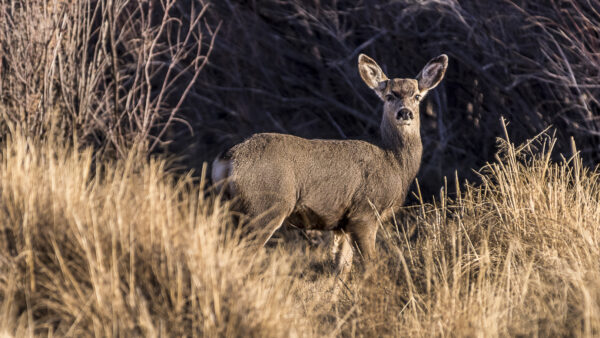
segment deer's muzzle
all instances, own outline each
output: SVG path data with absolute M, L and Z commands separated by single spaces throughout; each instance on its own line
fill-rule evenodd
M 413 119 L 414 118 L 414 114 L 413 113 L 410 109 L 404 108 L 403 108 L 399 110 L 396 115 L 396 119 L 399 121 L 409 121 Z

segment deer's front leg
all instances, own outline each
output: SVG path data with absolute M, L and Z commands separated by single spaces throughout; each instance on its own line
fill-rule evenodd
M 351 236 L 352 240 L 356 245 L 360 255 L 365 263 L 369 266 L 376 256 L 375 244 L 377 229 L 377 221 L 375 217 L 363 217 L 350 223 L 348 230 Z

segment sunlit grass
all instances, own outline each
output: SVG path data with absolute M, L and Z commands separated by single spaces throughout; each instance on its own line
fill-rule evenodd
M 123 160 L 96 164 L 89 149 L 75 150 L 66 142 L 30 140 L 17 135 L 2 144 L 0 152 L 0 333 L 17 336 L 41 335 L 150 336 L 166 335 L 229 336 L 307 336 L 330 335 L 359 336 L 403 335 L 418 336 L 466 334 L 501 335 L 594 335 L 599 332 L 600 258 L 599 248 L 600 192 L 597 172 L 583 167 L 579 155 L 557 162 L 550 160 L 554 139 L 545 135 L 519 148 L 503 140 L 499 160 L 480 170 L 482 184 L 443 189 L 434 203 L 405 208 L 397 224 L 382 224 L 378 236 L 378 264 L 374 271 L 355 270 L 336 303 L 330 303 L 330 290 L 334 281 L 327 263 L 327 247 L 311 248 L 303 241 L 292 243 L 284 241 L 275 248 L 253 252 L 235 232 L 227 207 L 204 192 L 203 183 L 186 176 L 177 179 L 166 170 L 164 160 L 146 160 L 134 153 Z M 412 239 L 404 232 L 405 224 L 417 225 L 418 235 Z

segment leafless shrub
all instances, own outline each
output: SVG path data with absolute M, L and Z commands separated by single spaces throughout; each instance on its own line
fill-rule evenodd
M 217 32 L 204 24 L 204 17 L 209 4 L 201 2 L 192 2 L 186 6 L 174 0 L 158 1 L 114 0 L 84 1 L 2 1 L 0 3 L 0 38 L 2 69 L 0 75 L 2 98 L 0 108 L 2 133 L 19 128 L 36 135 L 59 132 L 98 146 L 102 152 L 115 152 L 123 157 L 128 147 L 138 144 L 151 151 L 164 144 L 169 127 L 176 121 L 181 121 L 177 114 L 201 71 L 206 64 Z
M 225 20 L 209 66 L 200 76 L 198 88 L 189 99 L 204 109 L 186 114 L 197 132 L 195 142 L 187 140 L 183 144 L 199 144 L 190 159 L 204 161 L 226 146 L 258 131 L 274 131 L 319 138 L 367 138 L 377 135 L 379 102 L 360 82 L 356 68 L 358 52 L 365 52 L 397 72 L 391 76 L 410 76 L 430 58 L 443 52 L 451 56 L 447 79 L 424 104 L 426 115 L 423 127 L 425 155 L 420 177 L 424 195 L 430 195 L 437 191 L 443 176 L 453 177 L 456 169 L 460 177 L 477 178 L 470 171 L 493 159 L 496 149 L 495 137 L 503 133 L 498 126 L 499 117 L 505 116 L 510 124 L 511 137 L 519 143 L 551 125 L 558 129 L 558 151 L 569 155 L 568 138 L 574 136 L 589 164 L 600 159 L 599 119 L 600 19 L 600 6 L 598 2 L 584 0 L 535 2 L 511 0 L 490 3 L 478 1 L 323 1 L 309 2 L 296 0 L 247 2 L 212 1 L 211 20 Z

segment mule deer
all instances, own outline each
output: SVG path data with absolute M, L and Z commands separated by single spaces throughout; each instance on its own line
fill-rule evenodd
M 306 139 L 290 135 L 271 133 L 257 134 L 237 145 L 213 162 L 212 175 L 213 182 L 221 182 L 229 193 L 238 197 L 248 215 L 252 217 L 251 225 L 258 237 L 259 243 L 264 245 L 285 220 L 305 229 L 329 230 L 335 232 L 334 247 L 337 274 L 345 275 L 351 269 L 354 243 L 360 254 L 368 261 L 375 257 L 375 243 L 378 221 L 374 208 L 380 213 L 379 217 L 385 220 L 403 203 L 408 190 L 420 167 L 422 148 L 420 132 L 419 103 L 428 92 L 439 84 L 446 71 L 448 60 L 447 55 L 441 55 L 429 61 L 415 79 L 389 79 L 373 59 L 361 53 L 358 59 L 358 69 L 363 80 L 384 102 L 380 128 L 381 138 L 377 144 L 356 140 L 336 140 Z

